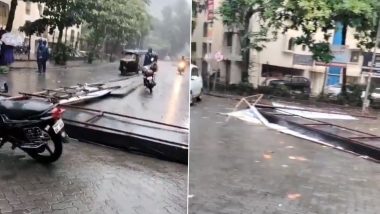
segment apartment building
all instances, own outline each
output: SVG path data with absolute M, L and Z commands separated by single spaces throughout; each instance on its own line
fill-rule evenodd
M 337 58 L 345 58 L 345 62 L 333 63 L 332 66 L 323 66 L 313 61 L 311 53 L 305 45 L 295 45 L 295 38 L 303 33 L 299 31 L 291 30 L 285 33 L 279 35 L 277 40 L 266 43 L 266 48 L 259 52 L 251 49 L 250 60 L 249 81 L 255 87 L 266 84 L 271 78 L 282 78 L 286 75 L 304 76 L 311 80 L 313 94 L 318 95 L 322 90 L 325 85 L 334 85 L 342 83 L 342 68 L 346 66 L 347 76 L 347 82 L 354 84 L 364 84 L 369 73 L 363 72 L 362 66 L 369 66 L 372 55 L 371 53 L 362 53 L 357 47 L 357 42 L 354 37 L 354 31 L 348 28 L 348 34 L 346 38 L 346 46 L 334 45 L 339 48 Z M 198 0 L 197 14 L 194 18 L 196 22 L 196 26 L 193 32 L 192 41 L 192 60 L 202 71 L 204 78 L 216 72 L 220 82 L 227 84 L 235 84 L 241 82 L 242 59 L 240 49 L 240 42 L 237 33 L 226 28 L 221 21 L 221 19 L 216 12 L 223 0 Z M 340 44 L 342 37 L 339 27 L 338 29 L 330 32 L 332 36 L 329 42 L 332 44 Z M 258 31 L 258 18 L 254 16 L 251 20 L 251 31 Z M 215 52 L 222 52 L 224 56 L 224 61 L 217 63 L 214 58 Z M 374 75 L 374 83 L 380 87 L 380 75 Z M 323 33 L 320 32 L 315 35 L 316 40 L 323 41 Z M 380 68 L 380 55 L 378 64 Z
M 34 3 L 26 1 L 19 1 L 16 11 L 12 32 L 16 34 L 24 34 L 19 32 L 19 28 L 25 24 L 25 22 L 30 21 L 32 22 L 40 18 L 43 13 L 44 5 L 39 3 Z M 72 27 L 65 30 L 63 39 L 66 43 L 71 45 L 74 47 L 79 47 L 80 33 L 81 29 L 76 27 Z M 52 35 L 51 35 L 46 31 L 43 35 L 39 36 L 33 35 L 31 41 L 32 39 L 31 46 L 31 53 L 36 53 L 37 46 L 39 38 L 44 38 L 48 41 L 50 45 L 58 41 L 58 30 Z M 1 27 L 5 28 L 7 22 L 11 0 L 0 0 L 0 23 Z M 28 43 L 29 39 L 25 37 L 25 42 Z
M 242 58 L 240 52 L 240 44 L 238 35 L 236 33 L 230 32 L 224 26 L 219 16 L 216 12 L 223 0 L 198 0 L 197 14 L 193 18 L 196 22 L 196 26 L 193 32 L 191 49 L 192 55 L 192 61 L 199 67 L 202 72 L 204 79 L 208 76 L 216 74 L 220 83 L 227 84 L 235 84 L 241 82 L 241 70 Z M 217 62 L 214 57 L 217 52 L 221 52 L 224 56 L 224 60 L 220 62 Z
M 342 68 L 346 65 L 347 75 L 347 82 L 354 84 L 362 84 L 366 82 L 367 74 L 362 73 L 362 65 L 368 65 L 368 58 L 366 61 L 362 52 L 357 47 L 357 42 L 354 37 L 354 33 L 353 29 L 348 29 L 345 48 L 339 45 L 335 47 L 342 48 L 339 57 L 346 57 L 346 63 L 333 63 L 332 66 L 320 66 L 320 64 L 313 61 L 312 54 L 305 45 L 295 45 L 295 38 L 303 33 L 299 31 L 291 30 L 284 34 L 280 34 L 277 40 L 266 43 L 266 48 L 259 52 L 251 50 L 251 59 L 253 66 L 249 73 L 250 82 L 256 87 L 260 85 L 264 85 L 272 78 L 281 78 L 287 75 L 305 76 L 311 80 L 312 88 L 312 92 L 315 96 L 320 93 L 325 85 L 334 85 L 342 83 Z M 329 42 L 332 44 L 340 44 L 342 38 L 341 29 L 337 28 L 336 30 L 330 32 L 332 36 Z M 258 30 L 257 17 L 253 17 L 251 21 L 251 28 L 254 32 Z M 323 41 L 323 33 L 319 32 L 314 36 L 317 41 Z

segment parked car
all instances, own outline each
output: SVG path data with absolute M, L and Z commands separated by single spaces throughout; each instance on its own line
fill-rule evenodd
M 325 94 L 329 97 L 334 98 L 332 97 L 337 97 L 341 92 L 342 85 L 340 84 L 335 84 L 337 85 L 332 85 L 326 86 L 324 90 L 324 94 Z M 348 94 L 352 93 L 352 90 L 350 89 L 350 85 L 347 85 L 346 90 Z
M 190 66 L 191 76 L 191 81 L 190 100 L 190 104 L 193 104 L 195 100 L 196 101 L 201 101 L 202 96 L 203 92 L 203 81 L 199 68 L 195 65 L 191 64 Z
M 380 101 L 380 88 L 375 88 L 371 94 L 370 92 L 368 99 L 369 97 L 370 103 L 379 103 Z M 361 97 L 363 100 L 365 96 L 365 91 L 363 91 Z
M 301 91 L 306 94 L 310 94 L 311 90 L 311 84 L 309 79 L 301 76 L 285 76 L 284 79 L 278 80 L 272 80 L 269 82 L 269 86 L 274 87 L 286 86 L 289 90 L 294 91 Z
M 325 87 L 324 93 L 329 96 L 338 96 L 341 92 L 341 84 L 336 84 L 338 85 L 330 85 Z

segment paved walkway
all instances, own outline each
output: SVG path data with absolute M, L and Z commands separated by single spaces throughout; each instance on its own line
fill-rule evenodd
M 37 62 L 35 61 L 16 61 L 10 66 L 11 70 L 20 69 L 38 69 Z M 71 67 L 90 66 L 92 65 L 90 64 L 82 60 L 77 60 L 79 61 L 68 61 L 66 66 L 56 65 L 55 65 L 53 61 L 49 61 L 47 64 L 47 68 L 50 69 L 54 68 Z M 95 62 L 93 65 L 95 65 L 99 64 L 99 62 Z
M 380 195 L 380 165 L 374 163 L 340 151 L 325 147 L 291 136 L 279 133 L 262 126 L 254 125 L 235 119 L 225 124 L 225 116 L 219 115 L 218 112 L 230 112 L 237 101 L 205 96 L 203 102 L 191 108 L 191 114 L 190 189 L 189 214 L 209 214 L 213 213 L 230 214 L 254 213 L 287 214 L 376 214 L 380 213 L 380 205 L 378 195 Z

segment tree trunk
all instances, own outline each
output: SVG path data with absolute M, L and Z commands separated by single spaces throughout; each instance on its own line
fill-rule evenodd
M 59 32 L 57 44 L 62 44 L 63 34 L 63 29 L 61 28 L 60 27 Z
M 31 38 L 32 40 L 31 35 L 29 35 L 29 41 L 28 54 L 28 60 L 30 60 L 31 48 Z
M 346 95 L 347 89 L 346 84 L 347 86 L 347 71 L 346 67 L 342 69 L 342 84 L 341 93 L 344 95 Z M 345 23 L 343 23 L 342 36 L 342 45 L 346 45 L 346 41 L 347 31 L 348 25 Z
M 67 34 L 68 28 L 66 26 L 65 33 L 65 44 L 67 44 Z
M 250 21 L 252 14 L 251 12 L 248 12 L 245 18 L 244 27 L 244 31 L 242 36 L 244 37 L 243 39 L 241 48 L 243 48 L 242 53 L 242 59 L 243 63 L 242 68 L 242 74 L 241 78 L 242 82 L 248 82 L 248 78 L 250 59 L 250 39 L 247 35 L 249 31 Z
M 11 32 L 13 27 L 14 17 L 15 19 L 15 13 L 17 8 L 18 2 L 18 0 L 12 0 L 11 3 L 11 4 L 10 8 L 7 22 L 6 27 L 6 29 L 4 29 L 8 32 Z

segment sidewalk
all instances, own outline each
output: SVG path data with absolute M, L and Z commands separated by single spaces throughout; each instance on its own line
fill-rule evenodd
M 74 60 L 76 61 L 68 61 L 66 66 L 59 65 L 55 65 L 54 62 L 50 61 L 47 64 L 47 68 L 49 69 L 60 68 L 64 68 L 71 67 L 69 68 L 75 67 L 88 66 L 92 66 L 97 65 L 102 63 L 100 62 L 94 62 L 93 64 L 89 64 L 86 62 L 82 60 L 77 60 L 79 61 Z M 38 69 L 36 61 L 15 61 L 10 67 L 11 70 L 22 69 Z

